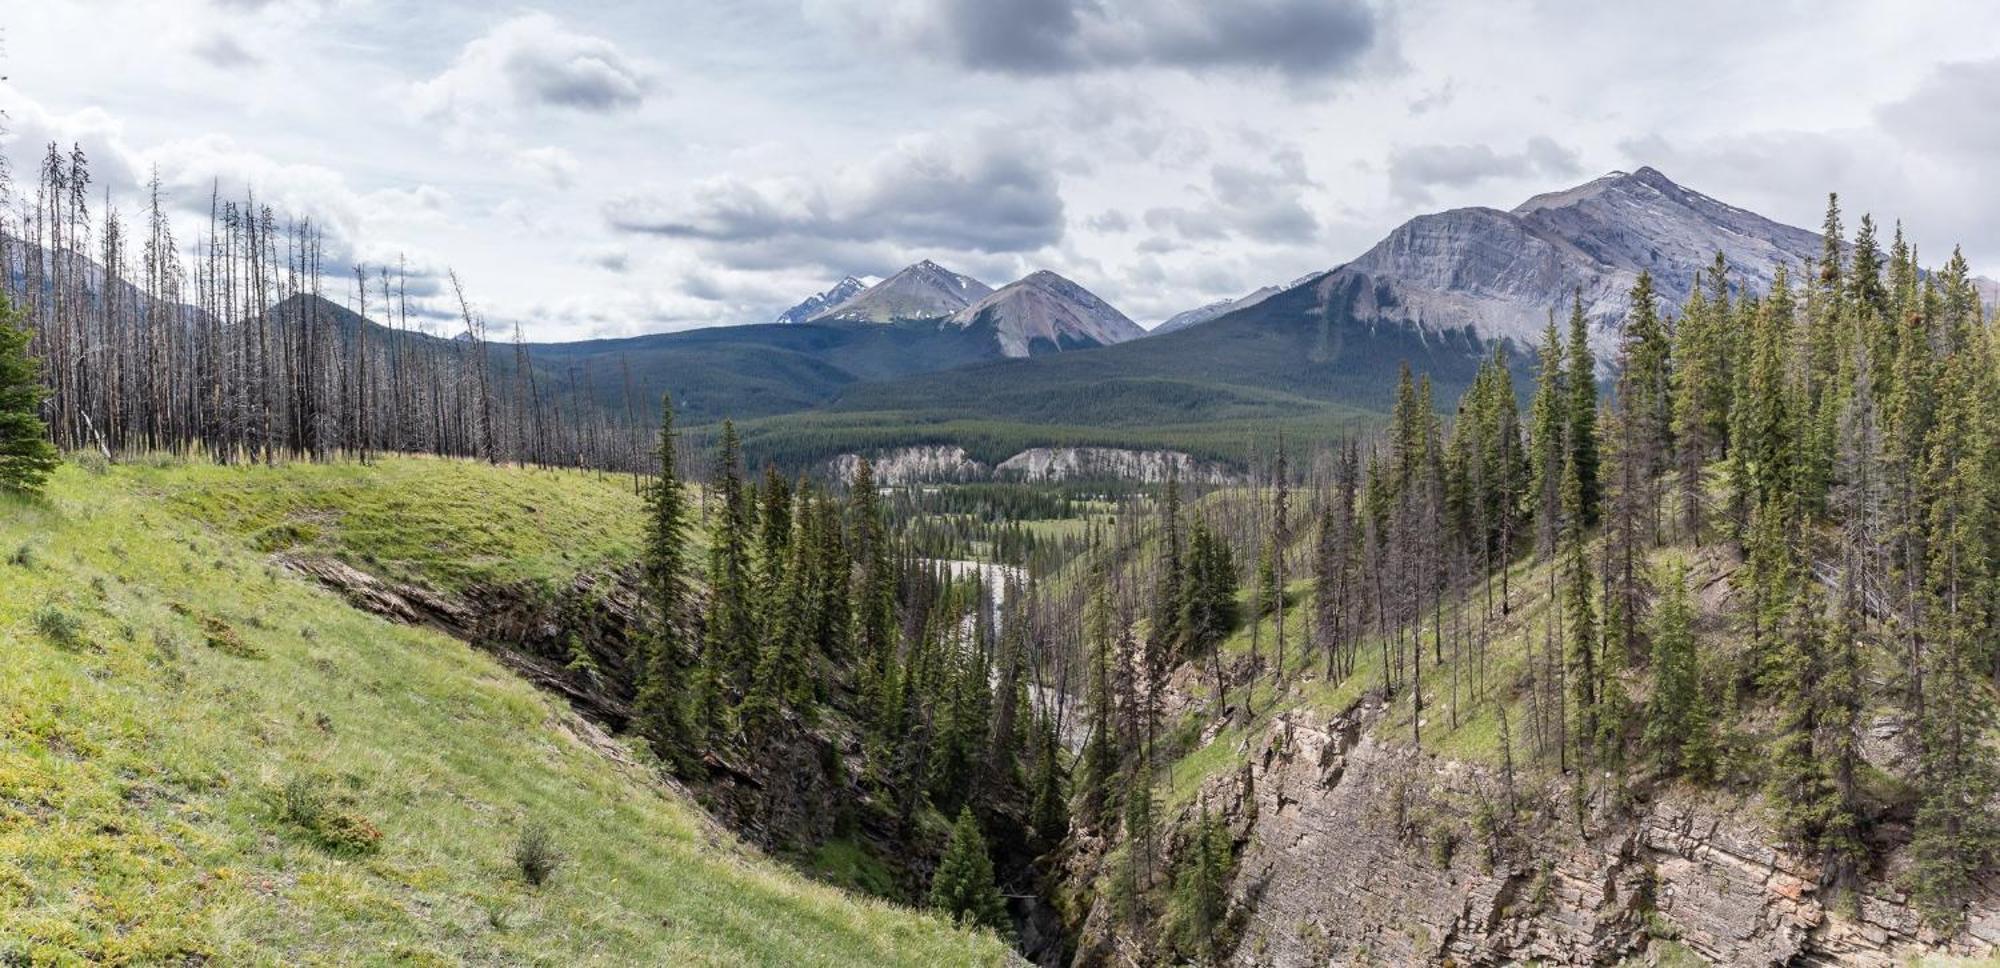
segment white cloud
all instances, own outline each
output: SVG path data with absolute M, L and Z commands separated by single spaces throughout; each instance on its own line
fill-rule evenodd
M 565 149 L 555 146 L 543 146 L 515 151 L 512 160 L 515 168 L 539 179 L 556 188 L 570 188 L 573 184 L 582 166 L 574 155 Z
M 638 107 L 656 84 L 651 68 L 607 39 L 570 30 L 549 14 L 532 13 L 505 20 L 466 45 L 449 69 L 410 88 L 410 108 L 418 117 L 459 129 L 478 126 L 526 109 L 560 109 L 590 113 L 609 113 Z

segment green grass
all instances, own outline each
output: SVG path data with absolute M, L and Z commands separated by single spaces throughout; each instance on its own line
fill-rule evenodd
M 815 876 L 826 882 L 874 897 L 893 897 L 901 892 L 892 871 L 863 845 L 852 839 L 835 839 L 821 845 L 812 858 L 811 869 Z
M 493 494 L 478 479 L 518 477 L 512 499 L 543 502 L 539 475 L 433 462 L 387 462 L 379 467 L 214 471 L 204 468 L 120 469 L 102 477 L 64 468 L 43 503 L 0 502 L 0 963 L 433 964 L 1000 964 L 1006 952 L 996 939 L 959 932 L 929 916 L 822 887 L 736 844 L 618 747 L 483 654 L 439 634 L 380 621 L 272 565 L 246 536 L 325 504 L 351 476 L 441 474 L 467 495 L 450 520 L 475 521 L 474 494 Z M 528 577 L 596 553 L 560 534 L 523 537 L 526 564 L 490 559 L 453 574 L 464 580 Z M 329 545 L 430 575 L 443 551 L 404 550 L 387 533 L 342 522 Z M 547 885 L 530 887 L 512 860 L 519 832 L 532 821 L 544 825 L 565 861 Z M 283 500 L 229 491 L 234 474 L 271 481 L 296 475 Z M 246 516 L 221 530 L 190 522 L 184 512 L 203 507 Z M 478 535 L 449 539 L 497 549 L 510 539 Z
M 247 539 L 258 551 L 326 554 L 387 580 L 422 584 L 443 591 L 460 591 L 472 585 L 559 581 L 586 569 L 619 566 L 637 559 L 643 508 L 630 477 L 589 472 L 498 467 L 465 460 L 395 456 L 369 463 L 295 464 L 278 467 L 223 467 L 202 463 L 115 469 L 112 477 L 163 497 L 170 508 Z

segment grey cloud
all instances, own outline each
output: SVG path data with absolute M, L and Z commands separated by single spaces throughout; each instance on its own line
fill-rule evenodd
M 1120 233 L 1128 231 L 1131 226 L 1130 219 L 1122 212 L 1117 210 L 1108 210 L 1086 218 L 1086 225 L 1096 231 L 1108 233 Z
M 1273 153 L 1267 163 L 1256 166 L 1224 162 L 1212 166 L 1203 204 L 1181 207 L 1161 207 L 1148 210 L 1143 218 L 1147 227 L 1158 234 L 1170 231 L 1189 241 L 1208 241 L 1234 236 L 1267 243 L 1299 243 L 1313 240 L 1319 231 L 1318 217 L 1303 203 L 1304 192 L 1315 185 L 1306 169 L 1303 155 L 1297 148 L 1283 148 Z
M 1198 70 L 1221 69 L 1270 71 L 1295 80 L 1341 76 L 1357 72 L 1368 53 L 1385 40 L 1382 14 L 1365 0 L 1248 0 L 1227 4 L 1190 0 L 1027 0 L 1003 4 L 988 0 L 907 0 L 887 18 L 847 7 L 846 11 L 870 24 L 880 21 L 891 38 L 918 52 L 940 56 L 970 69 L 1020 75 L 1048 75 L 1145 66 Z
M 1581 171 L 1577 153 L 1546 137 L 1539 136 L 1529 140 L 1520 152 L 1502 153 L 1485 144 L 1454 145 L 1438 144 L 1401 148 L 1392 152 L 1389 162 L 1390 186 L 1396 196 L 1407 201 L 1421 203 L 1431 201 L 1434 188 L 1460 188 L 1492 178 L 1534 176 L 1568 177 Z
M 712 243 L 724 258 L 775 264 L 825 263 L 836 248 L 849 261 L 863 255 L 856 248 L 874 245 L 994 253 L 1031 251 L 1061 240 L 1065 214 L 1056 176 L 1036 151 L 995 134 L 955 140 L 936 136 L 909 140 L 863 166 L 823 181 L 801 177 L 767 181 L 727 178 L 710 181 L 683 198 L 626 198 L 609 205 L 606 219 L 619 230 Z
M 216 32 L 206 36 L 193 45 L 192 52 L 202 60 L 219 69 L 232 70 L 262 65 L 264 59 L 244 46 L 234 38 L 225 33 Z
M 1906 97 L 1880 107 L 1875 114 L 1882 129 L 1913 144 L 1951 154 L 1986 161 L 2000 153 L 2000 59 L 1943 64 Z

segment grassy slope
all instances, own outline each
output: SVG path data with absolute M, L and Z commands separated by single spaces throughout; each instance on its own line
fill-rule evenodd
M 565 707 L 518 681 L 487 657 L 443 636 L 379 621 L 272 567 L 239 537 L 191 523 L 162 491 L 206 488 L 206 470 L 119 470 L 100 478 L 66 467 L 43 504 L 0 503 L 0 857 L 0 961 L 151 963 L 201 955 L 222 963 L 877 964 L 1000 963 L 999 942 L 954 931 L 931 918 L 815 886 L 735 845 L 637 767 L 621 766 L 582 738 L 589 733 Z M 383 832 L 378 851 L 360 856 L 329 852 L 279 812 L 280 790 L 301 778 L 317 778 L 335 810 L 364 818 Z M 529 888 L 509 861 L 518 830 L 530 819 L 547 824 L 568 861 L 548 886 Z
M 531 470 L 448 459 L 392 456 L 372 463 L 298 464 L 275 468 L 192 464 L 155 468 L 131 479 L 136 487 L 164 498 L 171 508 L 249 540 L 257 550 L 325 553 L 384 579 L 423 584 L 442 591 L 458 591 L 469 585 L 561 580 L 581 571 L 636 561 L 644 508 L 630 477 L 587 472 Z

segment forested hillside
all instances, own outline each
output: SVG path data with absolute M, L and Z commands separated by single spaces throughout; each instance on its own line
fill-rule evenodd
M 1504 367 L 1487 367 L 1444 419 L 1428 381 L 1404 375 L 1389 429 L 1379 440 L 1313 452 L 1303 476 L 1278 451 L 1261 487 L 1177 513 L 1171 501 L 1111 565 L 1124 580 L 1094 581 L 1085 644 L 1093 702 L 1067 870 L 1091 956 L 1249 961 L 1527 959 L 1597 962 L 1672 948 L 1714 961 L 1820 959 L 1886 964 L 1920 951 L 1991 952 L 1995 900 L 1985 879 L 1993 859 L 1996 479 L 1994 336 L 1960 257 L 1927 279 L 1899 237 L 1884 254 L 1867 219 L 1849 251 L 1830 208 L 1824 256 L 1796 286 L 1781 267 L 1770 293 L 1741 292 L 1719 258 L 1677 315 L 1661 309 L 1641 274 L 1614 364 L 1616 382 L 1602 401 L 1581 311 L 1547 332 L 1525 414 Z M 1201 539 L 1217 523 L 1240 537 L 1248 588 L 1235 629 L 1209 591 Z M 1733 864 L 1769 865 L 1746 882 Z
M 13 292 L 0 359 L 6 489 L 36 492 L 51 440 L 71 456 L 46 499 L 7 498 L 5 618 L 32 647 L 14 651 L 16 836 L 28 861 L 0 871 L 27 956 L 224 958 L 312 948 L 531 961 L 544 945 L 610 960 L 753 960 L 999 959 L 991 939 L 803 885 L 777 866 L 996 932 L 1035 962 L 1612 961 L 1629 957 L 1877 961 L 1994 949 L 1995 608 L 2000 605 L 2000 369 L 1993 328 L 1963 257 L 1927 273 L 1898 233 L 1885 249 L 1867 218 L 1851 240 L 1830 204 L 1820 258 L 1753 290 L 1719 254 L 1675 308 L 1638 272 L 1610 361 L 1576 291 L 1530 347 L 1356 317 L 1361 293 L 1294 287 L 1225 317 L 1145 341 L 848 388 L 826 411 L 681 430 L 670 394 L 654 409 L 621 355 L 580 347 L 553 382 L 524 343 L 503 364 L 466 299 L 453 339 L 405 326 L 399 275 L 358 270 L 351 313 L 321 296 L 316 232 L 223 202 L 185 277 L 155 204 L 136 284 L 122 281 L 128 242 L 114 214 L 93 241 L 83 158 L 52 153 L 21 237 L 4 236 Z M 924 442 L 948 430 L 989 461 L 1030 439 L 1143 444 L 1238 460 L 1248 482 L 884 488 L 863 459 L 843 481 L 787 472 L 830 450 Z M 790 325 L 782 341 L 857 339 Z M 110 851 L 135 878 L 78 862 Z M 615 407 L 594 374 L 618 363 Z

